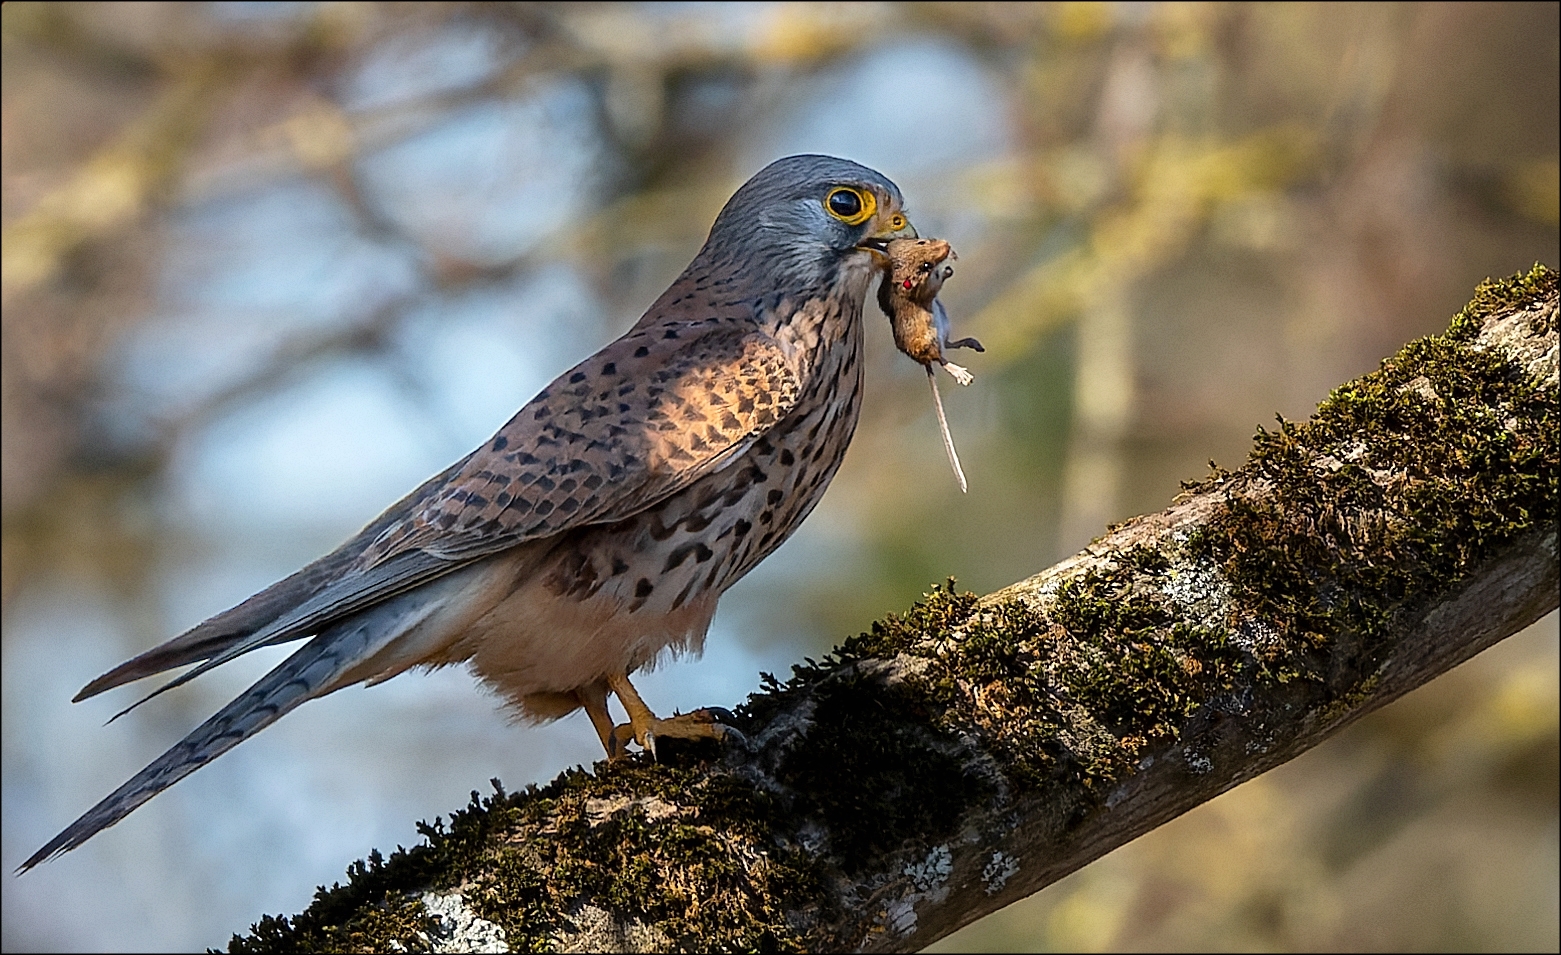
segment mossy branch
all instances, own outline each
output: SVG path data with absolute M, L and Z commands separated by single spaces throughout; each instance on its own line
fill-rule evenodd
M 354 866 L 348 886 L 326 890 L 296 919 L 265 919 L 231 951 L 334 950 L 913 950 L 1039 889 L 1190 808 L 1305 751 L 1349 723 L 1514 633 L 1557 605 L 1557 274 L 1539 265 L 1526 275 L 1483 285 L 1445 334 L 1413 342 L 1375 372 L 1335 390 L 1310 419 L 1259 432 L 1247 465 L 1191 485 L 1170 509 L 1114 527 L 1080 555 L 986 598 L 942 589 L 749 699 L 736 715 L 750 748 L 663 743 L 662 761 L 635 760 L 564 775 L 545 788 L 478 799 L 445 824 L 423 827 L 428 844 Z

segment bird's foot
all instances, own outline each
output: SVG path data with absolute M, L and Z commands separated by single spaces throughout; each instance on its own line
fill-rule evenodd
M 610 759 L 615 760 L 626 756 L 629 741 L 636 742 L 655 758 L 657 737 L 704 739 L 747 741 L 731 724 L 734 718 L 730 712 L 719 707 L 706 708 L 664 719 L 658 718 L 645 704 L 624 673 L 607 676 L 606 685 L 619 699 L 628 714 L 629 722 L 615 726 L 602 738 Z
M 730 724 L 735 719 L 730 711 L 717 707 L 710 707 L 664 719 L 652 717 L 636 725 L 632 722 L 618 725 L 613 730 L 609 750 L 610 758 L 616 759 L 628 756 L 627 745 L 630 740 L 636 742 L 655 759 L 657 738 L 706 739 L 746 743 L 746 737 Z

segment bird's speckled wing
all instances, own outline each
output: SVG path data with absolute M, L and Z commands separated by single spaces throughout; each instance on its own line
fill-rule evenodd
M 734 321 L 708 320 L 662 323 L 630 332 L 553 382 L 515 416 L 410 518 L 388 528 L 365 552 L 363 564 L 368 568 L 413 549 L 453 560 L 468 560 L 577 526 L 622 520 L 732 461 L 788 412 L 797 398 L 798 380 L 780 347 L 770 338 Z
M 375 520 L 381 532 L 349 570 L 247 636 L 232 639 L 198 666 L 138 701 L 133 707 L 260 646 L 295 639 L 473 561 L 524 542 L 588 524 L 615 522 L 655 503 L 734 459 L 786 414 L 797 398 L 797 378 L 779 345 L 749 325 L 720 319 L 662 323 L 631 331 L 551 383 L 438 488 L 419 489 L 410 513 L 393 521 Z

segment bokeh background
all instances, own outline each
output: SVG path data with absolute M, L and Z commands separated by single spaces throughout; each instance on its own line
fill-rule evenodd
M 821 151 L 868 163 L 900 183 L 921 233 L 951 239 L 961 258 L 944 296 L 960 332 L 985 340 L 970 389 L 943 388 L 971 487 L 962 497 L 944 461 L 921 369 L 894 352 L 886 323 L 869 306 L 869 393 L 853 449 L 815 517 L 723 601 L 704 662 L 665 665 L 641 685 L 659 709 L 741 701 L 760 674 L 820 652 L 949 575 L 983 593 L 1043 569 L 1121 518 L 1162 507 L 1211 460 L 1238 466 L 1255 426 L 1295 416 L 1414 337 L 1440 330 L 1481 279 L 1558 261 L 1558 4 L 669 4 L 621 5 L 6 3 L 3 8 L 3 869 L 27 854 L 276 662 L 285 649 L 242 659 L 104 728 L 135 689 L 72 706 L 74 690 L 112 665 L 219 611 L 337 544 L 396 497 L 482 440 L 554 375 L 622 332 L 690 258 L 727 195 L 772 158 Z M 1557 949 L 1557 624 L 1555 615 L 1301 757 L 938 944 L 937 950 L 1148 949 Z M 312 702 L 73 853 L 3 885 L 5 950 L 175 950 L 221 945 L 264 913 L 294 913 L 368 849 L 415 843 L 414 821 L 450 811 L 497 775 L 513 790 L 599 756 L 584 718 L 517 730 L 466 673 L 445 671 Z

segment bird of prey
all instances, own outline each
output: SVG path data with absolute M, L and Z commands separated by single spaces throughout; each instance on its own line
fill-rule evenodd
M 784 541 L 817 504 L 839 466 L 857 423 L 862 391 L 863 302 L 871 279 L 885 268 L 888 241 L 915 236 L 896 185 L 870 168 L 829 156 L 803 155 L 779 159 L 756 174 L 730 198 L 691 264 L 625 334 L 554 380 L 481 446 L 394 504 L 341 547 L 243 602 L 88 683 L 76 700 L 176 667 L 200 663 L 152 696 L 258 647 L 308 640 L 285 661 L 64 830 L 21 865 L 23 871 L 83 843 L 165 789 L 308 700 L 356 683 L 376 684 L 411 668 L 467 663 L 526 718 L 545 721 L 584 708 L 610 757 L 622 756 L 630 739 L 651 750 L 657 737 L 719 738 L 727 731 L 708 710 L 659 720 L 638 696 L 628 676 L 669 649 L 699 652 L 720 595 Z M 607 710 L 608 693 L 618 696 L 630 722 L 616 727 Z

